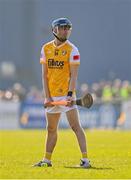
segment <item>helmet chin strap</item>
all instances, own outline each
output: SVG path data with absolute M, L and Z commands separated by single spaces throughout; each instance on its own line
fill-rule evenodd
M 58 37 L 56 33 L 53 31 L 53 35 L 61 42 L 65 42 L 67 39 L 68 38 L 63 39 Z

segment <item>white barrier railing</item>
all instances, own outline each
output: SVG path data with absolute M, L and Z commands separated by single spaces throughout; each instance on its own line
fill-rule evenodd
M 20 104 L 19 102 L 7 101 L 1 100 L 0 103 L 0 129 L 15 129 L 19 128 L 19 114 Z

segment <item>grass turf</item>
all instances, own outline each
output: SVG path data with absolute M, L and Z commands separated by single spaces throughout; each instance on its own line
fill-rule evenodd
M 98 178 L 103 179 L 118 179 L 131 178 L 131 131 L 107 130 L 89 130 L 85 131 L 88 141 L 89 158 L 91 161 L 92 168 L 88 169 L 83 169 L 72 167 L 77 164 L 78 164 L 81 157 L 81 154 L 74 133 L 70 130 L 60 130 L 58 133 L 58 139 L 56 147 L 52 158 L 53 162 L 53 167 L 32 167 L 31 165 L 42 159 L 43 154 L 44 150 L 45 136 L 45 131 L 41 130 L 15 130 L 13 131 L 1 131 L 0 134 L 0 178 L 13 179 L 51 179 L 49 178 L 58 179 L 96 179 Z

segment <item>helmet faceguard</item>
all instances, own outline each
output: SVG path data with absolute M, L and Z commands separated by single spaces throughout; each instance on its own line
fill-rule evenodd
M 68 38 L 64 38 L 58 37 L 58 32 L 60 27 L 66 27 L 71 30 L 72 28 L 72 23 L 70 22 L 71 21 L 66 18 L 59 18 L 55 20 L 52 22 L 52 30 L 54 35 L 59 41 L 64 42 L 69 38 L 67 37 Z

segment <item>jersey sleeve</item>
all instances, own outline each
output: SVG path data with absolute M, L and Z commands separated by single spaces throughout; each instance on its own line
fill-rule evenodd
M 80 62 L 80 54 L 77 47 L 73 46 L 70 57 L 70 58 L 69 62 L 70 60 L 70 64 L 75 64 L 73 65 L 78 64 L 79 66 Z
M 40 64 L 42 64 L 46 63 L 45 52 L 44 53 L 44 48 L 42 47 L 41 51 L 40 60 Z

